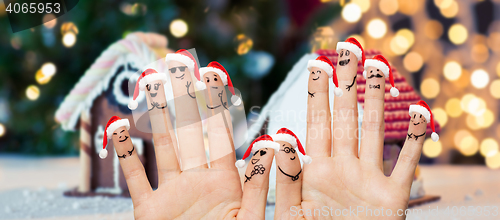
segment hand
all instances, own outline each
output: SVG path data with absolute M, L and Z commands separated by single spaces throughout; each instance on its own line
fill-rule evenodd
M 171 122 L 168 108 L 154 108 L 148 111 L 152 126 L 159 181 L 157 190 L 153 191 L 137 154 L 133 154 L 119 160 L 133 201 L 135 219 L 233 219 L 237 218 L 248 219 L 263 219 L 267 194 L 268 170 L 250 183 L 245 185 L 245 194 L 243 195 L 240 177 L 235 166 L 235 156 L 232 135 L 232 129 L 229 111 L 222 107 L 207 110 L 209 154 L 211 159 L 209 168 L 207 164 L 201 121 L 190 72 L 186 70 L 185 77 L 171 77 L 175 102 L 177 139 Z M 159 106 L 167 106 L 162 82 L 158 80 L 150 83 L 162 85 L 145 90 L 147 103 L 160 103 Z M 122 143 L 115 143 L 117 153 L 121 153 L 125 149 L 132 148 L 132 144 L 129 140 L 126 145 Z M 216 91 L 206 90 L 206 97 L 218 94 L 224 87 L 221 83 Z M 268 159 L 262 161 L 267 167 L 271 166 L 274 153 L 270 153 Z M 213 102 L 220 101 L 220 99 L 210 99 L 208 104 L 212 106 L 221 105 Z M 175 61 L 170 61 L 170 67 L 185 65 Z
M 380 219 L 404 219 L 404 211 L 407 207 L 414 171 L 419 159 L 423 144 L 424 138 L 407 140 L 403 148 L 396 166 L 390 177 L 386 177 L 383 172 L 384 120 L 384 89 L 366 88 L 363 124 L 361 131 L 361 146 L 358 154 L 358 124 L 357 89 L 345 90 L 342 97 L 336 97 L 334 101 L 334 119 L 330 115 L 328 81 L 317 80 L 313 81 L 311 76 L 309 82 L 309 93 L 316 92 L 314 97 L 308 96 L 307 129 L 307 155 L 312 156 L 312 163 L 303 166 L 303 181 L 287 182 L 279 181 L 281 173 L 277 170 L 277 191 L 275 219 L 337 219 L 342 218 L 349 219 L 358 218 L 371 219 L 376 218 L 375 214 L 369 214 L 377 211 Z M 354 66 L 350 68 L 346 66 L 342 71 L 338 72 L 339 85 L 351 85 L 357 66 L 357 62 L 353 62 Z M 410 124 L 409 133 L 425 134 L 426 124 L 417 127 Z M 381 88 L 385 88 L 385 78 L 368 79 L 367 84 L 380 84 Z M 314 69 L 314 78 L 318 76 L 318 72 Z M 331 138 L 333 120 L 333 139 Z M 279 156 L 279 152 L 276 158 L 279 164 Z M 326 77 L 325 73 L 319 77 Z M 308 213 L 316 216 L 307 216 Z M 302 193 L 297 193 L 300 188 Z M 373 212 L 367 211 L 370 208 Z

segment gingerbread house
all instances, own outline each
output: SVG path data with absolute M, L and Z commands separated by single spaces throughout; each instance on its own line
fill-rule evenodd
M 103 146 L 104 128 L 109 118 L 115 115 L 134 123 L 132 112 L 128 109 L 129 95 L 142 69 L 146 66 L 150 67 L 151 63 L 158 63 L 153 67 L 160 71 L 167 69 L 158 61 L 168 53 L 166 37 L 151 33 L 133 33 L 113 44 L 101 54 L 87 71 L 83 75 L 60 105 L 55 115 L 55 119 L 65 131 L 74 131 L 79 130 L 80 136 L 79 146 L 80 152 L 81 177 L 79 186 L 74 190 L 66 192 L 65 195 L 74 196 L 105 195 L 114 196 L 118 195 L 129 196 L 128 189 L 116 154 L 112 153 L 105 159 L 100 159 L 98 155 Z M 137 150 L 139 157 L 145 168 L 149 180 L 153 188 L 157 187 L 158 180 L 154 149 L 152 141 L 152 134 L 147 132 L 137 130 L 136 126 L 132 126 L 129 130 L 133 144 Z M 113 143 L 109 141 L 107 148 L 110 152 L 114 152 Z M 149 122 L 149 118 L 142 120 Z M 144 118 L 149 117 L 146 113 Z

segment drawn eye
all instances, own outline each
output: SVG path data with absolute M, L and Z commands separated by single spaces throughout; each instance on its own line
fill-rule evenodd
M 370 73 L 373 73 L 373 70 L 371 70 Z
M 152 85 L 148 84 L 146 86 L 147 91 L 150 91 L 151 90 L 151 86 Z
M 158 82 L 156 85 L 155 83 L 155 90 L 158 90 L 160 85 Z
M 350 51 L 348 50 L 346 50 L 345 55 L 348 56 L 350 55 Z
M 217 78 L 214 78 L 214 81 L 217 81 Z
M 285 153 L 290 153 L 290 148 L 289 147 L 285 147 L 284 150 Z
M 311 74 L 315 74 L 314 70 L 313 72 L 312 70 Z
M 317 73 L 321 74 L 321 71 L 319 70 L 318 69 Z
M 416 114 L 415 113 L 413 118 L 415 119 L 416 118 Z
M 340 57 L 343 57 L 343 52 L 344 54 L 343 49 L 340 54 Z
M 209 79 L 207 77 L 206 82 L 207 83 L 209 83 Z
M 294 148 L 290 148 L 292 149 L 290 150 L 293 154 L 294 153 L 296 152 Z
M 422 118 L 422 115 L 420 115 L 420 118 Z

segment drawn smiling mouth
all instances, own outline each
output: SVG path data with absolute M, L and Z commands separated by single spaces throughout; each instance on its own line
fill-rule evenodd
M 213 107 L 206 105 L 208 109 L 215 109 L 221 106 L 222 105 L 212 106 Z
M 313 80 L 317 80 L 321 77 L 316 77 L 318 78 L 313 78 Z
M 157 93 L 150 93 L 150 96 L 153 98 L 157 96 Z
M 295 155 L 292 159 L 291 157 L 290 160 L 295 160 L 296 159 Z
M 176 77 L 178 79 L 182 79 L 185 75 L 185 74 L 180 75 L 182 76 Z
M 418 123 L 413 123 L 415 126 L 420 124 L 420 122 Z
M 350 61 L 350 59 L 345 60 L 339 61 L 339 65 L 342 66 L 343 66 L 347 65 Z
M 121 140 L 119 140 L 119 142 L 123 142 L 127 140 L 128 138 L 128 136 L 125 136 L 125 139 Z
M 218 87 L 216 87 L 212 86 L 212 89 L 218 89 Z

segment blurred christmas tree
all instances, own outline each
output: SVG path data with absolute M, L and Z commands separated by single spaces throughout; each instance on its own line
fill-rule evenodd
M 167 36 L 170 48 L 175 50 L 181 48 L 196 48 L 199 60 L 202 66 L 213 60 L 221 62 L 230 73 L 235 86 L 242 92 L 246 107 L 263 105 L 281 82 L 287 72 L 298 58 L 309 51 L 309 37 L 318 27 L 329 23 L 339 15 L 340 7 L 337 2 L 322 3 L 318 0 L 311 1 L 285 0 L 280 1 L 262 0 L 247 0 L 239 1 L 219 0 L 209 2 L 176 0 L 178 1 L 142 1 L 135 2 L 99 1 L 80 1 L 76 7 L 65 15 L 53 20 L 47 14 L 43 18 L 51 21 L 39 26 L 12 34 L 4 4 L 0 1 L 0 101 L 0 152 L 15 152 L 33 154 L 77 154 L 78 133 L 67 133 L 62 131 L 54 118 L 54 113 L 58 106 L 83 73 L 107 46 L 134 31 L 155 32 Z

